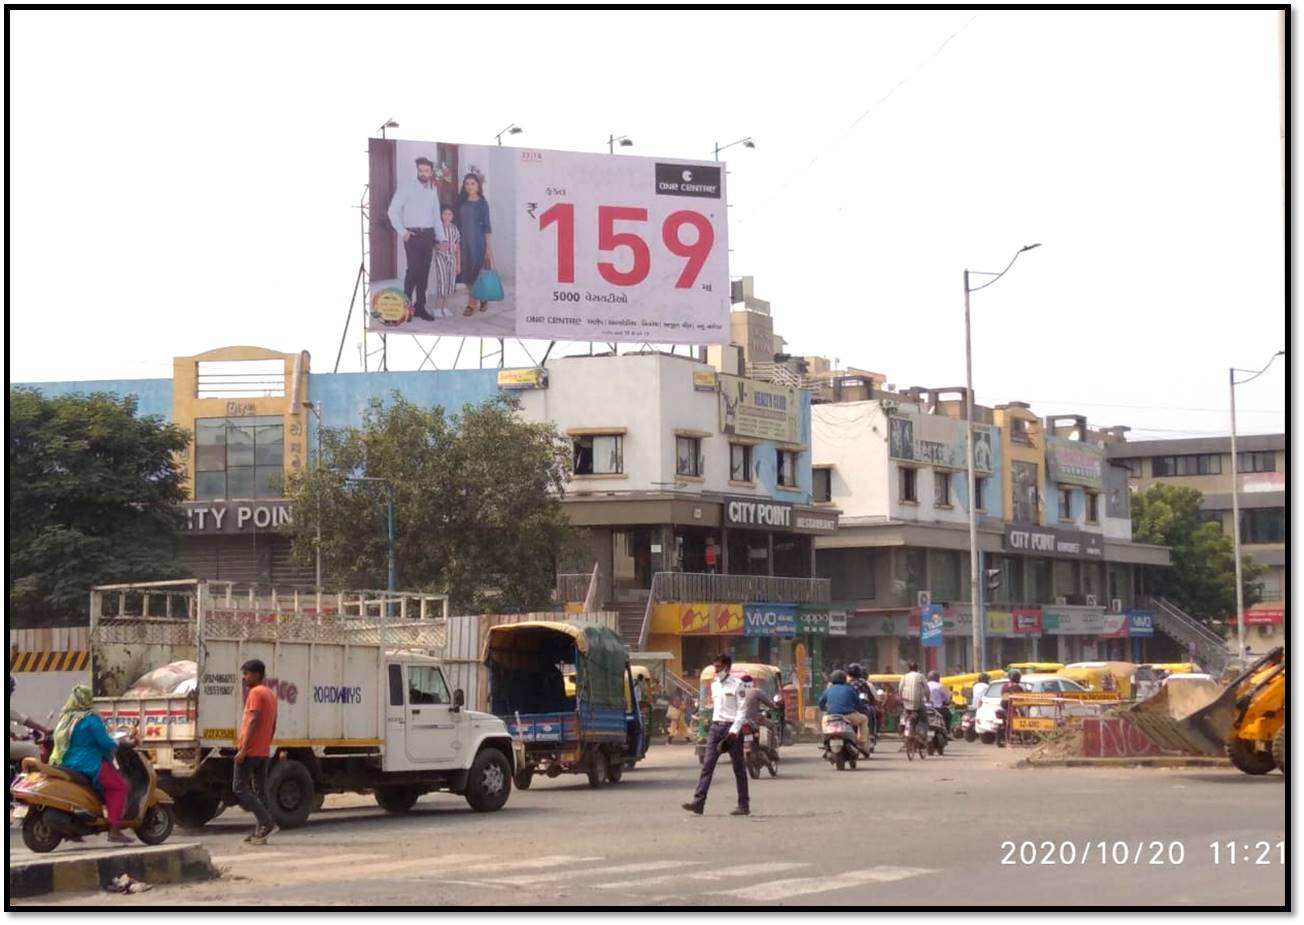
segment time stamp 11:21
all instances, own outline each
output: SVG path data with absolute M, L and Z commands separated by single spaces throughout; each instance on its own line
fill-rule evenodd
M 1181 865 L 1187 860 L 1185 846 L 1181 841 L 1099 841 L 1080 843 L 1072 841 L 1029 841 L 1003 841 L 1001 865 L 1083 865 L 1095 863 L 1105 865 Z M 1208 842 L 1208 856 L 1214 865 L 1268 865 L 1285 863 L 1286 848 L 1284 840 L 1244 842 L 1230 840 Z

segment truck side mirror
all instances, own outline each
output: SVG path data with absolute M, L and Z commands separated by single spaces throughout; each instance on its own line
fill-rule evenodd
M 462 689 L 459 688 L 454 690 L 453 695 L 453 710 L 458 711 L 465 705 L 465 695 Z

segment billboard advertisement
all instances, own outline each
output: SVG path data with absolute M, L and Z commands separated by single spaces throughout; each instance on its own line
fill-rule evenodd
M 744 609 L 744 634 L 748 636 L 774 636 L 791 637 L 796 635 L 798 610 L 797 605 L 764 603 L 748 603 Z
M 369 139 L 370 233 L 368 327 L 382 333 L 704 344 L 728 341 L 730 300 L 724 164 L 716 163 L 436 142 Z
M 939 605 L 930 605 L 921 612 L 921 643 L 923 647 L 930 648 L 942 647 L 944 641 L 944 632 L 943 607 Z
M 1103 487 L 1105 464 L 1104 448 L 1093 444 L 1049 435 L 1046 439 L 1046 454 L 1049 478 L 1056 483 L 1078 485 L 1098 490 Z
M 800 415 L 800 400 L 796 387 L 754 381 L 722 373 L 718 375 L 720 423 L 722 434 L 792 444 L 801 444 Z
M 896 414 L 889 416 L 889 453 L 893 459 L 917 462 L 943 468 L 967 469 L 967 445 L 963 422 L 935 414 L 913 414 L 910 408 L 900 407 Z M 974 468 L 978 473 L 989 474 L 993 472 L 992 428 L 975 424 L 974 428 Z

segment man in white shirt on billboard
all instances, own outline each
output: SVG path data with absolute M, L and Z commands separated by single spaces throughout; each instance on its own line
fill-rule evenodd
M 744 746 L 740 733 L 745 720 L 743 705 L 744 686 L 741 678 L 731 676 L 732 659 L 728 654 L 721 654 L 713 661 L 714 677 L 711 688 L 713 714 L 706 741 L 704 761 L 693 800 L 682 805 L 684 809 L 699 815 L 703 813 L 704 806 L 716 765 L 722 752 L 728 751 L 736 780 L 738 803 L 731 815 L 749 815 L 749 796 L 747 775 L 744 758 Z
M 425 309 L 426 293 L 435 246 L 443 253 L 449 248 L 443 229 L 440 200 L 437 185 L 434 181 L 434 163 L 425 157 L 419 157 L 415 160 L 417 172 L 416 183 L 397 190 L 387 210 L 388 218 L 404 245 L 406 260 L 404 291 L 413 305 L 414 315 L 425 320 L 435 320 Z

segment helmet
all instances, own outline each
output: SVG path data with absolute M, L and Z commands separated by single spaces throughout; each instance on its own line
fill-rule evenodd
M 832 672 L 830 676 L 830 681 L 834 684 L 846 684 L 848 680 L 847 672 L 839 669 Z
M 745 674 L 740 678 L 741 682 L 748 685 L 752 684 L 754 680 L 750 674 Z
M 935 682 L 940 681 L 940 673 L 934 670 L 928 673 L 927 678 L 929 681 L 933 681 Z
M 864 675 L 864 670 L 860 664 L 856 663 L 852 663 L 847 667 L 846 672 L 850 678 L 862 678 Z
M 1017 669 L 1013 669 L 1009 674 L 1009 679 L 1011 682 L 1018 683 L 1022 677 L 1021 672 Z

